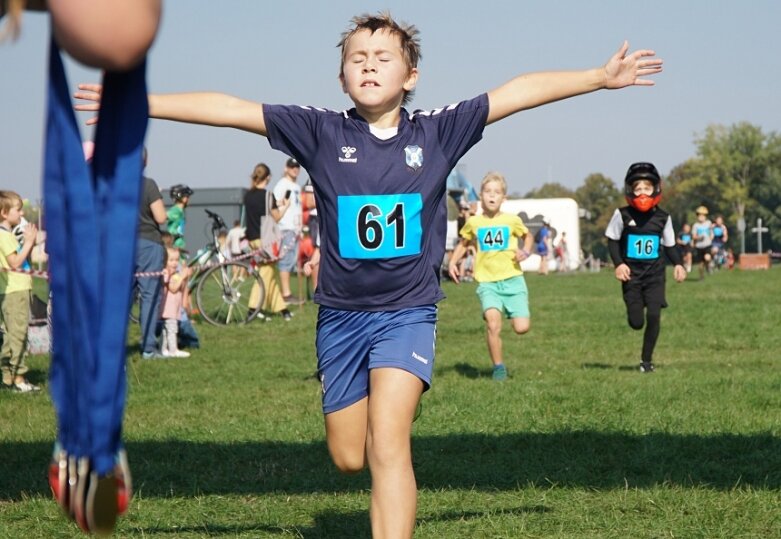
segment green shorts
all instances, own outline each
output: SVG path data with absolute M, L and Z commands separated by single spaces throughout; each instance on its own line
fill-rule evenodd
M 476 291 L 480 299 L 483 312 L 489 309 L 494 308 L 505 314 L 509 318 L 530 318 L 528 298 L 528 290 L 523 276 L 517 276 L 500 281 L 479 283 Z

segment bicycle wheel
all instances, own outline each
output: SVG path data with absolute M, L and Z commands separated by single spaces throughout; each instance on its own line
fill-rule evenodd
M 259 276 L 249 265 L 242 262 L 228 262 L 222 265 L 213 267 L 207 270 L 199 277 L 196 292 L 196 302 L 201 316 L 208 322 L 215 325 L 244 324 L 254 319 L 259 312 L 265 298 L 265 289 Z

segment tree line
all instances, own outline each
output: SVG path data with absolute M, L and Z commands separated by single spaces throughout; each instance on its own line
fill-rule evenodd
M 745 121 L 729 126 L 709 125 L 703 134 L 695 136 L 696 155 L 676 166 L 663 178 L 663 192 L 661 206 L 671 214 L 677 233 L 683 223 L 693 223 L 695 219 L 694 209 L 702 204 L 709 209 L 711 219 L 722 214 L 730 233 L 729 245 L 737 255 L 740 251 L 739 222 L 745 223 L 745 252 L 757 252 L 757 234 L 751 232 L 759 217 L 769 230 L 762 238 L 763 250 L 781 250 L 781 137 L 777 132 L 763 133 L 761 128 Z M 592 173 L 585 178 L 581 186 L 574 190 L 557 183 L 547 183 L 525 194 L 522 198 L 544 198 L 567 197 L 575 199 L 581 208 L 581 244 L 584 251 L 604 260 L 608 257 L 604 231 L 616 207 L 624 205 L 623 178 L 618 183 L 600 173 Z

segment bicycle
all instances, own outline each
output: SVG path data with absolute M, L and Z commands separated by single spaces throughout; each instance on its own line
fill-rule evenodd
M 265 299 L 265 289 L 257 267 L 264 259 L 258 255 L 247 256 L 241 259 L 228 260 L 221 251 L 218 236 L 220 230 L 226 228 L 224 221 L 218 214 L 206 209 L 204 210 L 212 221 L 211 230 L 212 241 L 195 253 L 185 264 L 193 270 L 188 285 L 188 290 L 194 298 L 197 314 L 212 325 L 246 324 L 258 316 Z M 137 296 L 131 311 L 131 320 L 137 321 Z

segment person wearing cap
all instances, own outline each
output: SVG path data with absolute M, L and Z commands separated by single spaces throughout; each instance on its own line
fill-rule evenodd
M 713 239 L 713 227 L 712 223 L 708 217 L 709 212 L 707 206 L 701 205 L 695 211 L 697 217 L 695 222 L 692 226 L 692 236 L 695 249 L 694 258 L 694 262 L 698 263 L 700 280 L 704 279 L 704 275 L 710 268 L 710 263 L 712 259 L 711 250 Z
M 284 174 L 274 187 L 273 193 L 278 205 L 286 198 L 290 203 L 288 209 L 283 215 L 278 224 L 282 237 L 281 257 L 278 263 L 281 287 L 284 300 L 289 304 L 299 303 L 298 299 L 292 295 L 290 283 L 291 273 L 297 269 L 299 242 L 302 229 L 302 217 L 303 219 L 301 188 L 297 182 L 300 171 L 300 164 L 295 158 L 288 158 L 285 164 L 285 170 Z
M 661 308 L 667 307 L 665 295 L 666 268 L 664 254 L 674 265 L 674 279 L 681 283 L 687 275 L 678 249 L 670 215 L 658 206 L 661 196 L 661 178 L 655 166 L 651 163 L 641 162 L 630 165 L 625 180 L 625 195 L 628 205 L 615 210 L 605 232 L 608 242 L 609 252 L 615 266 L 615 276 L 621 283 L 629 326 L 636 331 L 645 328 L 639 370 L 644 373 L 654 372 L 653 353 L 660 331 Z

